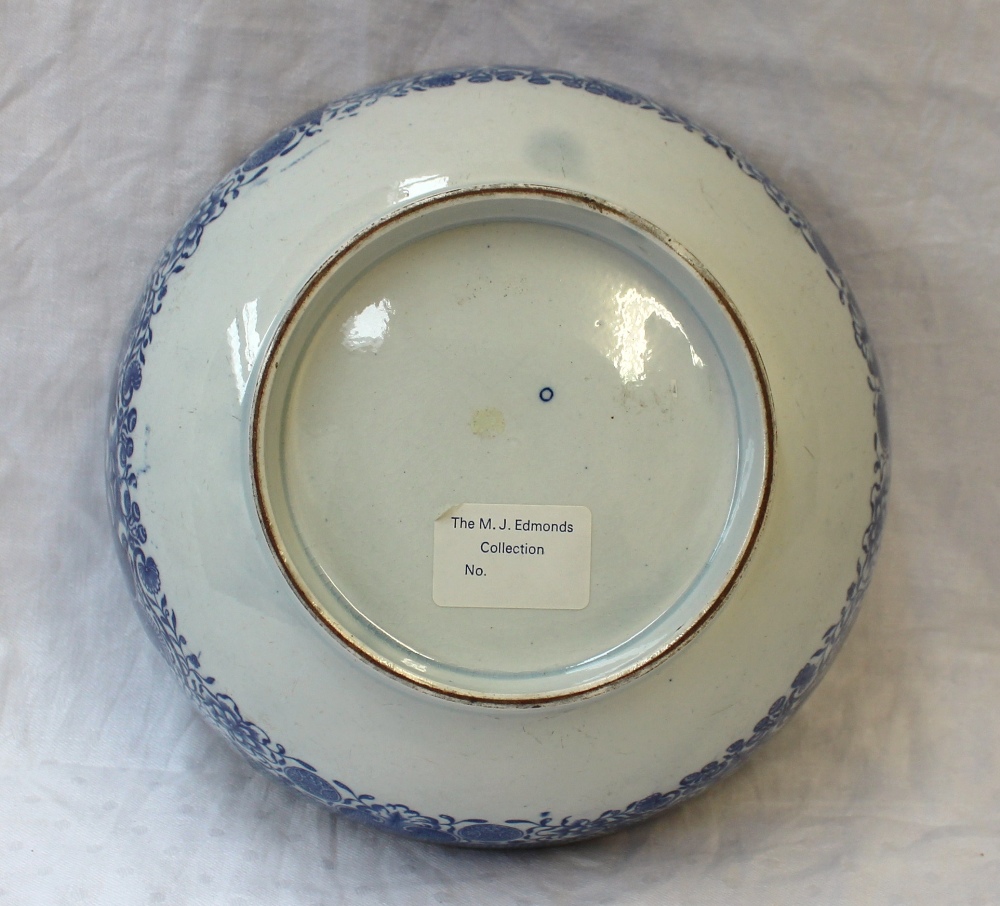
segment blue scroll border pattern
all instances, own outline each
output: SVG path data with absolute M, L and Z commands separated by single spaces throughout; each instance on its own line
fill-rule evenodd
M 257 767 L 332 808 L 337 814 L 421 840 L 486 847 L 515 847 L 565 842 L 611 832 L 684 801 L 736 767 L 795 712 L 831 663 L 855 619 L 862 596 L 869 584 L 884 523 L 890 471 L 886 413 L 882 382 L 869 334 L 852 292 L 819 237 L 773 183 L 732 148 L 680 114 L 619 86 L 565 72 L 521 67 L 491 67 L 432 72 L 376 86 L 313 111 L 281 131 L 220 181 L 166 248 L 149 277 L 126 335 L 109 416 L 108 497 L 122 562 L 133 589 L 135 603 L 145 627 L 203 714 Z M 139 478 L 133 460 L 138 416 L 135 400 L 154 335 L 153 320 L 161 309 L 172 277 L 181 272 L 198 249 L 205 230 L 280 158 L 286 157 L 335 121 L 357 115 L 380 101 L 448 87 L 464 82 L 481 84 L 515 82 L 580 90 L 644 110 L 701 137 L 727 157 L 766 192 L 824 264 L 828 276 L 852 320 L 855 341 L 867 365 L 875 421 L 870 519 L 861 539 L 861 553 L 838 620 L 824 632 L 820 645 L 793 679 L 787 692 L 775 701 L 746 737 L 736 740 L 719 757 L 681 780 L 673 790 L 658 792 L 593 817 L 556 817 L 544 811 L 534 820 L 501 820 L 425 815 L 405 805 L 379 802 L 375 796 L 357 793 L 343 781 L 324 779 L 311 764 L 293 756 L 262 727 L 246 718 L 235 700 L 215 686 L 179 626 L 150 546 L 137 497 Z

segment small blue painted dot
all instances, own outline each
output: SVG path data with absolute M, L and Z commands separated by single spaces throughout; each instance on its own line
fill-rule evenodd
M 552 400 L 554 396 L 554 390 L 550 387 L 543 387 L 539 393 L 539 397 L 542 402 L 548 402 Z

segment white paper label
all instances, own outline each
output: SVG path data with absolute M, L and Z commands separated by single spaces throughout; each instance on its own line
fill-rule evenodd
M 436 519 L 434 529 L 433 600 L 442 607 L 465 607 L 543 609 L 582 609 L 589 603 L 591 568 L 591 512 L 584 506 L 488 504 L 464 504 L 450 508 Z

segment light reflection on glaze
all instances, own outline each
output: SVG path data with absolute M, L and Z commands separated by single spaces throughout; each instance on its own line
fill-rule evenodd
M 238 398 L 242 402 L 247 386 L 250 373 L 260 349 L 261 339 L 257 331 L 257 308 L 258 300 L 254 299 L 242 306 L 241 315 L 233 319 L 227 330 L 227 339 L 229 347 L 231 368 L 235 379 Z
M 645 366 L 650 354 L 646 332 L 646 322 L 652 316 L 658 317 L 680 332 L 688 342 L 693 367 L 704 367 L 704 362 L 694 349 L 682 325 L 666 307 L 652 296 L 644 295 L 634 288 L 619 290 L 614 298 L 615 309 L 613 329 L 614 346 L 606 353 L 619 372 L 624 384 L 645 380 Z
M 413 199 L 449 187 L 449 177 L 435 174 L 404 179 L 399 182 L 393 201 L 399 201 Z
M 388 299 L 383 298 L 378 302 L 370 305 L 346 321 L 343 328 L 343 345 L 350 351 L 377 351 L 381 346 L 388 332 L 390 318 L 393 313 L 393 307 Z

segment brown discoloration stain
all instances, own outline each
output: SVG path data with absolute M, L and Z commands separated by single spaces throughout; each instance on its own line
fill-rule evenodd
M 493 438 L 503 433 L 506 427 L 505 420 L 502 412 L 495 408 L 477 409 L 473 414 L 471 421 L 471 429 L 474 434 L 484 439 Z

